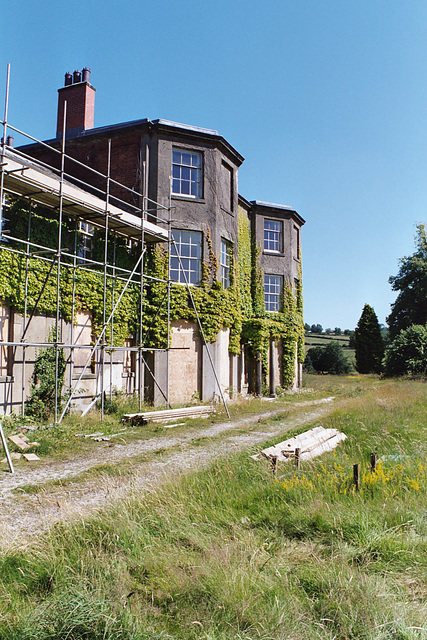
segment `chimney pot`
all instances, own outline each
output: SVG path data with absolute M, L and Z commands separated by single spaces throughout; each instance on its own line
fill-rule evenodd
M 7 146 L 12 147 L 13 147 L 14 139 L 14 137 L 10 135 L 8 136 L 7 137 Z
M 95 88 L 89 83 L 90 73 L 90 69 L 86 67 L 81 71 L 75 70 L 72 74 L 68 72 L 65 76 L 65 85 L 58 90 L 57 134 L 57 138 L 61 138 L 63 128 L 65 101 L 68 104 L 66 122 L 66 130 L 69 135 L 79 135 L 82 131 L 94 128 L 94 116 Z

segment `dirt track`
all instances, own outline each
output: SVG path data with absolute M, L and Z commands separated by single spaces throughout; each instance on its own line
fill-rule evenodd
M 32 537 L 46 530 L 56 522 L 84 516 L 126 494 L 130 486 L 134 489 L 148 490 L 172 474 L 181 473 L 203 467 L 215 458 L 245 449 L 305 424 L 312 426 L 322 417 L 331 412 L 335 405 L 332 398 L 298 403 L 290 417 L 273 426 L 259 425 L 259 430 L 252 430 L 255 424 L 276 414 L 287 412 L 288 407 L 229 422 L 212 425 L 202 431 L 191 429 L 179 436 L 155 437 L 149 440 L 134 441 L 130 444 L 120 443 L 110 446 L 102 442 L 96 455 L 75 458 L 64 462 L 39 462 L 36 466 L 19 468 L 13 475 L 4 473 L 0 478 L 0 506 L 1 514 L 0 535 L 1 545 L 7 547 L 25 543 Z M 57 485 L 42 486 L 53 480 L 69 480 L 86 471 L 104 464 L 117 464 L 134 459 L 135 463 L 132 473 L 124 476 L 99 476 L 70 483 L 65 486 Z M 19 488 L 25 485 L 41 485 L 41 490 L 35 494 L 19 493 Z M 142 455 L 157 454 L 156 459 L 143 462 L 139 461 Z

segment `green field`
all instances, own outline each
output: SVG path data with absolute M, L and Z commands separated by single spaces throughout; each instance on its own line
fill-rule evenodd
M 25 546 L 6 549 L 0 559 L 0 639 L 5 640 L 256 640 L 413 640 L 427 637 L 427 417 L 427 389 L 425 381 L 386 381 L 373 377 L 307 376 L 305 393 L 294 397 L 297 402 L 334 395 L 334 404 L 321 421 L 322 426 L 339 428 L 348 438 L 334 451 L 302 465 L 299 471 L 288 463 L 279 468 L 277 477 L 273 477 L 269 463 L 251 459 L 252 450 L 220 459 L 205 470 L 168 480 L 159 490 L 141 494 L 129 484 L 129 497 L 91 518 L 57 526 Z M 352 482 L 353 463 L 361 464 L 361 488 L 357 493 Z M 372 451 L 382 460 L 374 473 L 370 473 L 369 462 Z M 270 419 L 286 424 L 286 405 L 282 416 Z M 319 425 L 316 420 L 299 431 Z
M 306 354 L 310 348 L 320 346 L 324 346 L 331 342 L 338 342 L 343 348 L 348 358 L 354 367 L 355 361 L 355 353 L 354 349 L 349 347 L 350 336 L 346 335 L 324 334 L 319 334 L 305 333 L 305 350 Z

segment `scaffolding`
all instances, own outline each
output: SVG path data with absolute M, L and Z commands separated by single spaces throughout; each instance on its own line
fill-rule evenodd
M 123 352 L 136 359 L 133 392 L 137 394 L 140 411 L 144 402 L 144 377 L 149 375 L 169 408 L 169 374 L 171 281 L 169 276 L 171 248 L 174 244 L 171 228 L 171 203 L 166 207 L 148 197 L 148 148 L 142 166 L 141 192 L 123 185 L 111 178 L 111 138 L 108 142 L 106 175 L 84 164 L 66 153 L 66 122 L 67 102 L 64 107 L 62 134 L 59 149 L 45 143 L 11 125 L 8 120 L 10 66 L 8 64 L 5 99 L 4 120 L 0 122 L 3 129 L 0 152 L 0 250 L 20 254 L 25 260 L 23 330 L 19 339 L 1 340 L 0 345 L 12 351 L 14 361 L 19 350 L 22 365 L 21 412 L 25 416 L 27 349 L 55 349 L 55 423 L 60 423 L 76 398 L 83 378 L 94 359 L 98 364 L 96 389 L 91 402 L 85 409 L 84 414 L 98 401 L 104 417 L 106 397 L 113 395 L 113 354 Z M 77 344 L 74 335 L 74 321 L 78 307 L 78 292 L 76 288 L 76 275 L 79 270 L 103 275 L 103 312 L 101 329 L 94 344 Z M 139 307 L 138 330 L 133 344 L 114 346 L 114 321 L 123 296 L 130 285 L 139 287 Z M 56 273 L 56 309 L 53 335 L 49 341 L 29 341 L 27 336 L 46 287 Z M 31 235 L 32 212 L 35 205 L 41 205 L 57 212 L 58 235 L 55 249 L 36 242 Z M 6 196 L 24 199 L 28 204 L 28 227 L 25 239 L 14 236 L 6 228 Z M 102 261 L 96 261 L 92 257 L 79 255 L 79 226 L 82 222 L 102 231 L 104 238 L 104 255 Z M 145 267 L 147 247 L 148 243 L 164 243 L 167 248 L 168 276 L 163 280 L 150 275 Z M 58 155 L 59 169 L 40 161 L 14 148 L 10 131 Z M 71 270 L 72 282 L 72 306 L 69 341 L 62 336 L 61 298 L 61 273 L 65 270 Z M 29 260 L 37 260 L 50 265 L 34 306 L 28 309 Z M 146 288 L 153 282 L 163 282 L 165 293 L 148 329 L 144 332 L 144 309 Z M 116 242 L 120 236 L 138 247 L 134 269 L 126 269 L 116 263 Z M 147 346 L 148 335 L 164 304 L 166 307 L 166 332 L 163 349 Z M 162 389 L 146 360 L 146 352 L 166 351 L 166 388 Z M 69 395 L 63 410 L 59 412 L 61 390 L 59 382 L 59 354 L 61 349 L 67 355 Z M 64 243 L 63 230 L 65 220 L 74 222 L 74 250 L 70 251 Z M 84 349 L 88 354 L 79 375 L 74 376 L 74 354 L 77 349 Z M 206 340 L 178 251 L 176 251 L 204 345 Z M 206 349 L 219 393 L 228 415 L 228 410 L 209 350 Z M 77 167 L 93 180 L 86 182 L 76 177 L 77 170 L 65 170 L 67 166 Z M 111 193 L 113 187 L 128 195 L 128 199 L 121 199 Z M 111 291 L 111 311 L 107 316 L 107 293 L 109 286 Z M 113 260 L 108 260 L 112 242 Z M 104 188 L 94 187 L 95 182 L 103 184 Z

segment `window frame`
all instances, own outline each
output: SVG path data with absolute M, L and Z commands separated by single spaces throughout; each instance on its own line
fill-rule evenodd
M 300 237 L 301 232 L 300 227 L 294 224 L 293 227 L 294 234 L 295 240 L 295 252 L 294 259 L 298 261 L 299 261 L 301 246 L 300 244 L 301 240 L 301 235 Z
M 272 313 L 276 313 L 281 311 L 281 300 L 283 292 L 283 276 L 278 274 L 270 274 L 265 273 L 263 278 L 264 296 L 264 300 L 266 311 Z M 270 290 L 271 286 L 276 287 L 278 286 L 278 291 Z M 270 280 L 270 279 L 276 279 L 275 283 Z M 270 282 L 266 283 L 268 278 Z
M 169 271 L 169 279 L 176 284 L 186 284 L 185 274 L 189 285 L 199 285 L 201 280 L 202 272 L 203 242 L 203 236 L 202 231 L 181 229 L 172 229 L 171 233 L 174 241 L 171 244 L 170 250 Z M 186 239 L 184 234 L 189 234 L 188 241 L 182 241 Z M 188 261 L 188 268 L 186 269 L 186 261 Z M 183 252 L 182 247 L 187 247 Z M 195 269 L 190 267 L 197 265 Z M 181 261 L 177 258 L 179 254 Z M 197 243 L 192 241 L 197 239 Z M 195 278 L 192 274 L 196 274 Z
M 88 222 L 84 220 L 80 220 L 78 228 L 79 237 L 78 254 L 78 262 L 83 263 L 88 262 L 92 260 L 93 245 L 93 241 L 95 229 L 93 225 Z
M 221 282 L 224 289 L 228 289 L 231 284 L 231 273 L 233 253 L 233 244 L 228 240 L 221 238 L 220 264 L 221 272 Z
M 201 151 L 193 149 L 187 149 L 180 147 L 172 147 L 172 156 L 171 171 L 172 175 L 171 182 L 171 195 L 184 198 L 188 198 L 194 200 L 203 199 L 203 191 L 204 157 Z M 190 155 L 190 159 L 187 163 L 183 161 L 182 154 Z M 187 182 L 189 186 L 189 193 L 185 193 L 182 187 Z M 175 153 L 181 154 L 180 162 L 176 162 Z M 199 166 L 193 163 L 193 157 L 199 159 Z M 191 193 L 193 184 L 196 185 L 196 193 Z M 194 175 L 197 179 L 193 180 Z
M 263 249 L 264 253 L 277 254 L 283 254 L 283 221 L 271 218 L 264 218 L 264 224 Z M 278 229 L 276 230 L 267 227 L 268 223 L 273 223 L 278 225 Z M 272 243 L 277 244 L 277 248 L 271 248 L 267 245 Z M 266 234 L 271 234 L 271 237 L 266 237 Z M 278 235 L 276 240 L 273 234 Z

